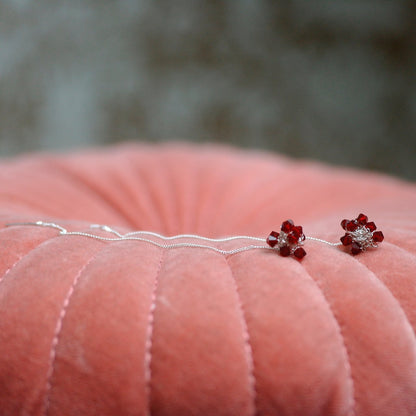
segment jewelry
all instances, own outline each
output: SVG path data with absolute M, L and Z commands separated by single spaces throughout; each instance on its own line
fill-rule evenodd
M 370 247 L 377 247 L 377 243 L 381 243 L 384 239 L 384 234 L 380 231 L 375 231 L 377 228 L 374 222 L 368 222 L 368 217 L 363 214 L 359 214 L 355 220 L 348 220 L 346 219 L 342 220 L 341 225 L 346 232 L 340 239 L 342 244 L 345 246 L 351 246 L 351 253 L 354 255 L 358 254 Z
M 282 223 L 280 232 L 272 231 L 266 239 L 252 236 L 235 236 L 220 238 L 210 238 L 192 234 L 183 234 L 171 236 L 166 236 L 152 231 L 135 231 L 122 234 L 108 225 L 90 224 L 91 230 L 98 229 L 114 236 L 103 236 L 92 232 L 70 231 L 57 223 L 40 221 L 32 222 L 10 223 L 5 226 L 38 226 L 58 229 L 59 235 L 74 236 L 80 236 L 105 241 L 124 241 L 128 240 L 145 242 L 164 249 L 185 248 L 199 248 L 211 250 L 227 256 L 254 249 L 274 250 L 284 257 L 292 255 L 300 261 L 306 254 L 303 246 L 306 240 L 311 240 L 333 246 L 351 246 L 351 254 L 358 254 L 370 247 L 376 248 L 378 243 L 382 242 L 384 238 L 382 231 L 377 231 L 374 222 L 368 222 L 368 217 L 361 213 L 355 220 L 342 220 L 341 225 L 345 231 L 345 235 L 341 237 L 341 242 L 332 243 L 322 239 L 304 235 L 302 226 L 295 226 L 293 220 L 287 220 Z M 222 249 L 211 245 L 189 242 L 162 243 L 165 241 L 176 241 L 183 239 L 188 239 L 211 242 L 226 242 L 236 240 L 266 242 L 266 245 L 251 244 L 228 250 Z
M 306 239 L 305 235 L 303 234 L 303 230 L 302 226 L 295 226 L 292 220 L 287 220 L 282 223 L 281 228 L 281 232 L 272 231 L 266 240 L 267 244 L 273 248 L 275 248 L 279 251 L 281 256 L 286 257 L 292 254 L 300 260 L 306 255 L 306 251 L 301 247 Z

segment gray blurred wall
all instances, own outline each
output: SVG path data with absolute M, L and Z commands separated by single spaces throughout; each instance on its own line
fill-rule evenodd
M 416 180 L 416 55 L 415 32 L 416 2 L 412 0 L 378 1 L 374 0 L 210 1 L 113 1 L 109 0 L 61 2 L 49 0 L 1 0 L 0 5 L 0 154 L 4 157 L 26 151 L 69 148 L 105 144 L 126 140 L 164 141 L 174 139 L 223 142 L 283 152 L 289 155 L 378 170 Z

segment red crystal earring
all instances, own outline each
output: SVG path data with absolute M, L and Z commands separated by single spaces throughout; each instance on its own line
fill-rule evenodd
M 69 236 L 81 236 L 106 241 L 123 241 L 128 240 L 151 244 L 163 249 L 188 248 L 208 249 L 227 256 L 251 250 L 265 249 L 277 251 L 281 256 L 286 257 L 291 255 L 300 260 L 305 257 L 306 252 L 302 246 L 306 239 L 332 246 L 351 246 L 351 254 L 356 255 L 371 247 L 375 247 L 385 239 L 382 231 L 376 231 L 376 226 L 374 222 L 369 222 L 367 215 L 361 214 L 355 219 L 351 220 L 344 219 L 340 224 L 346 233 L 340 238 L 341 242 L 334 243 L 318 238 L 304 235 L 302 226 L 296 226 L 292 220 L 287 220 L 282 223 L 280 232 L 272 231 L 266 239 L 267 246 L 264 245 L 264 238 L 244 235 L 216 238 L 211 238 L 193 234 L 183 234 L 167 236 L 151 231 L 134 231 L 123 234 L 107 225 L 91 224 L 90 229 L 99 229 L 110 234 L 102 236 L 91 231 L 71 231 L 56 223 L 40 221 L 5 224 L 7 226 L 38 226 L 52 228 L 58 230 L 60 235 Z M 216 246 L 221 243 L 238 240 L 262 242 L 263 244 L 253 244 L 227 249 Z M 216 242 L 211 244 L 205 242 Z M 184 239 L 186 241 L 177 241 Z
M 290 256 L 292 253 L 294 257 L 300 260 L 306 255 L 306 251 L 302 248 L 305 238 L 303 231 L 302 226 L 295 226 L 293 220 L 287 220 L 282 223 L 281 228 L 281 232 L 272 231 L 266 240 L 267 244 L 271 247 L 279 251 L 280 255 L 284 257 Z
M 344 219 L 341 223 L 342 228 L 347 232 L 340 239 L 343 246 L 351 246 L 351 253 L 354 255 L 361 253 L 370 247 L 377 247 L 384 239 L 384 234 L 380 231 L 375 231 L 377 228 L 374 222 L 368 222 L 368 217 L 363 214 L 359 214 L 357 218 L 353 220 Z
M 374 222 L 369 222 L 367 216 L 363 214 L 359 214 L 357 218 L 352 220 L 344 219 L 341 223 L 342 228 L 345 230 L 345 234 L 340 238 L 341 243 L 333 243 L 317 238 L 304 235 L 303 230 L 301 226 L 295 226 L 293 220 L 287 220 L 282 223 L 280 232 L 272 231 L 266 239 L 268 245 L 279 252 L 281 256 L 286 257 L 292 255 L 300 260 L 307 254 L 303 247 L 302 247 L 306 239 L 315 241 L 332 246 L 351 246 L 351 254 L 356 255 L 371 247 L 376 248 L 384 239 L 384 234 L 380 231 L 376 231 L 377 228 Z

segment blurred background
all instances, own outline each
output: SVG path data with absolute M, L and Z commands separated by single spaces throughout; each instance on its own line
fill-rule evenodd
M 349 0 L 221 1 L 89 0 L 66 2 L 47 0 L 1 0 L 0 6 L 0 157 L 36 150 L 60 150 L 134 140 L 151 142 L 181 139 L 199 142 L 219 142 L 270 150 L 293 156 L 381 171 L 416 180 L 416 45 L 415 40 L 416 2 L 412 0 Z

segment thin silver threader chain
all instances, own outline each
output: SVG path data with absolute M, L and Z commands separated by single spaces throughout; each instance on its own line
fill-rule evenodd
M 333 243 L 329 242 L 325 240 L 313 237 L 306 236 L 306 239 L 309 240 L 315 241 L 326 244 L 332 246 L 341 246 L 342 244 L 341 242 Z
M 77 236 L 81 236 L 95 239 L 103 241 L 139 241 L 148 243 L 163 249 L 185 248 L 195 248 L 208 249 L 224 255 L 231 255 L 250 250 L 258 249 L 275 250 L 271 247 L 266 245 L 248 245 L 229 250 L 221 249 L 210 245 L 187 242 L 182 242 L 166 244 L 153 240 L 149 238 L 145 238 L 146 236 L 153 237 L 166 241 L 175 240 L 186 238 L 212 242 L 224 242 L 236 240 L 249 240 L 253 241 L 264 242 L 264 238 L 249 236 L 235 236 L 220 238 L 210 238 L 192 234 L 182 234 L 171 236 L 165 236 L 156 232 L 144 231 L 139 231 L 129 232 L 125 234 L 121 234 L 116 230 L 106 225 L 94 224 L 89 225 L 91 229 L 98 229 L 112 234 L 116 237 L 106 237 L 91 233 L 78 231 L 70 231 L 58 224 L 51 222 L 36 221 L 38 222 L 30 222 L 10 223 L 5 226 L 38 226 L 52 228 L 58 230 L 60 235 Z M 332 243 L 322 239 L 307 236 L 306 239 L 315 241 L 332 246 L 338 246 L 342 243 Z

